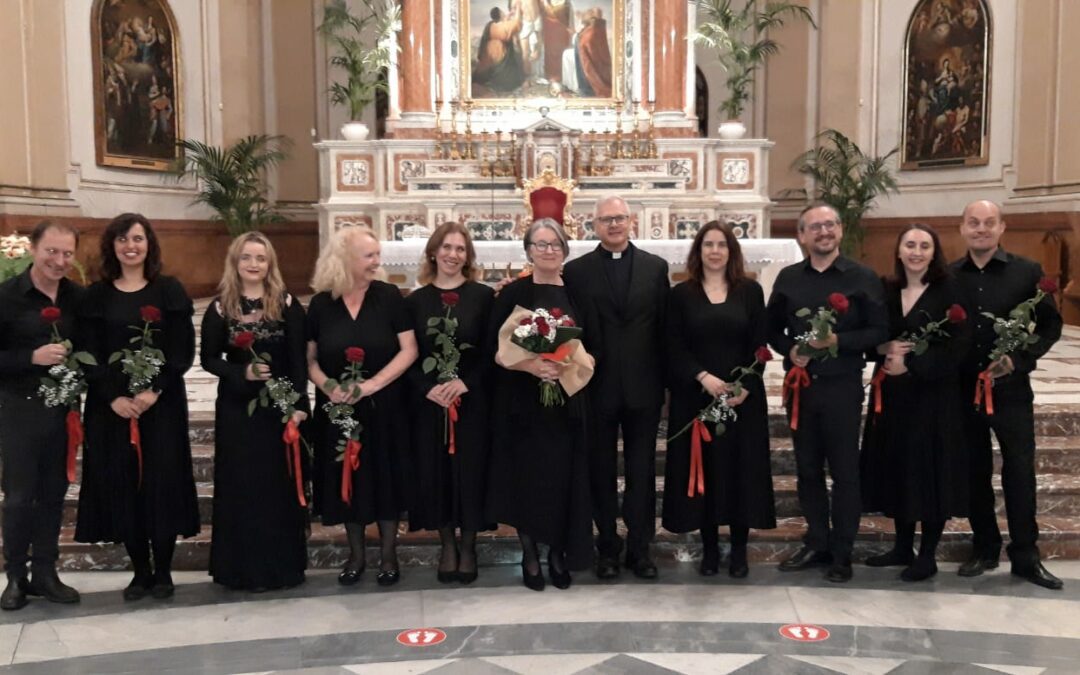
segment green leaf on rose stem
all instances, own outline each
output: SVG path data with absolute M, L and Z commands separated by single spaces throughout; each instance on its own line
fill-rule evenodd
M 257 407 L 258 402 L 257 399 L 252 399 L 248 405 L 247 410 L 249 417 L 253 415 Z
M 87 352 L 76 352 L 73 356 L 77 362 L 85 365 L 96 366 L 97 362 L 94 356 Z
M 259 354 L 259 358 L 265 362 L 267 364 L 271 363 L 272 359 L 269 353 L 264 352 Z
M 828 348 L 828 354 L 834 358 L 838 358 L 838 347 L 837 345 L 833 345 Z
M 441 317 L 432 317 L 427 320 L 426 325 L 429 327 L 434 327 L 438 326 L 441 320 Z
M 141 336 L 138 336 L 134 337 L 129 340 L 129 344 L 131 344 L 139 342 L 142 338 Z
M 473 345 L 472 345 L 468 343 L 461 343 L 459 346 L 459 350 L 464 350 L 473 348 Z
M 425 358 L 422 364 L 422 369 L 425 374 L 429 373 L 436 368 L 437 361 L 434 357 L 430 356 Z
M 1025 339 L 1026 344 L 1031 345 L 1038 343 L 1040 339 L 1038 335 L 1031 334 L 1033 335 L 1028 335 Z
M 426 331 L 426 335 L 436 335 L 440 333 L 440 331 L 436 328 L 427 328 Z
M 732 386 L 732 391 L 731 393 L 732 397 L 737 397 L 742 394 L 743 388 L 741 382 L 735 381 Z
M 113 364 L 123 358 L 123 354 L 119 352 L 114 352 L 116 353 L 111 354 L 108 361 L 109 364 Z
M 912 353 L 918 356 L 922 355 L 927 351 L 928 347 L 928 342 L 924 341 L 918 341 L 912 349 Z
M 51 378 L 47 377 L 41 377 L 41 383 L 49 388 L 57 388 L 57 382 Z
M 807 308 L 802 308 L 795 312 L 795 316 L 800 318 L 804 318 L 811 315 L 811 311 Z
M 73 346 L 71 341 L 67 339 L 62 340 L 58 343 L 65 348 L 69 352 L 72 350 Z
M 715 426 L 715 436 L 719 437 L 725 433 L 726 427 L 723 422 L 717 422 Z

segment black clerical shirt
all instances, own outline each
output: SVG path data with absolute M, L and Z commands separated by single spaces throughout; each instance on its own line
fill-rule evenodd
M 604 270 L 613 291 L 613 297 L 620 311 L 625 310 L 629 292 L 632 271 L 634 247 L 629 243 L 624 251 L 613 253 L 602 246 L 598 249 L 602 258 Z
M 0 393 L 18 396 L 33 396 L 40 384 L 41 378 L 47 374 L 48 367 L 32 364 L 32 354 L 35 349 L 52 341 L 51 326 L 42 320 L 41 313 L 43 309 L 54 305 L 51 299 L 35 287 L 30 277 L 30 268 L 19 275 L 0 284 Z M 61 279 L 55 305 L 61 309 L 61 320 L 58 326 L 61 336 L 71 339 L 74 335 L 76 311 L 84 290 L 67 279 Z
M 1023 301 L 1034 297 L 1038 283 L 1044 274 L 1040 265 L 1034 261 L 1006 252 L 1000 246 L 981 270 L 968 255 L 952 263 L 951 268 L 967 298 L 969 315 L 974 323 L 974 342 L 960 370 L 971 377 L 987 367 L 995 338 L 992 319 L 982 314 L 987 312 L 997 317 L 1007 318 L 1010 311 Z M 1010 354 L 1016 373 L 1027 374 L 1034 370 L 1037 359 L 1044 355 L 1061 336 L 1063 321 L 1052 297 L 1047 296 L 1036 307 L 1036 322 L 1035 333 L 1041 340 L 1027 348 Z
M 815 312 L 818 308 L 828 306 L 828 295 L 837 292 L 842 293 L 849 301 L 849 311 L 839 316 L 833 332 L 837 335 L 839 352 L 837 358 L 813 358 L 807 369 L 812 376 L 861 375 L 865 362 L 864 354 L 888 339 L 888 318 L 884 300 L 884 290 L 880 279 L 867 267 L 841 256 L 823 271 L 816 271 L 808 259 L 784 268 L 777 277 L 767 307 L 769 326 L 769 342 L 784 358 L 785 370 L 792 366 L 789 356 L 797 336 L 810 330 L 808 321 L 795 315 L 803 307 Z

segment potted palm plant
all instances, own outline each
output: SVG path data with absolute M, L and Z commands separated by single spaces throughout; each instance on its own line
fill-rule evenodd
M 224 223 L 231 237 L 252 230 L 263 224 L 287 220 L 267 200 L 266 171 L 284 161 L 288 156 L 285 148 L 289 140 L 283 136 L 255 135 L 241 139 L 227 148 L 209 145 L 192 139 L 185 139 L 179 142 L 185 153 L 173 166 L 173 172 L 177 180 L 190 175 L 197 179 L 198 193 L 193 202 L 206 204 L 216 212 L 216 219 Z
M 385 0 L 381 5 L 374 0 L 361 0 L 364 8 L 360 16 L 351 13 L 345 0 L 331 0 L 325 4 L 323 20 L 318 29 L 336 53 L 330 59 L 330 64 L 346 71 L 345 82 L 334 82 L 330 88 L 331 102 L 336 105 L 348 105 L 350 118 L 340 131 L 346 140 L 365 140 L 369 133 L 367 125 L 361 121 L 363 110 L 375 100 L 376 92 L 387 92 L 387 83 L 380 73 L 390 65 L 391 56 L 399 49 L 393 34 L 400 30 L 400 8 L 394 0 Z
M 813 179 L 813 199 L 834 207 L 843 225 L 842 252 L 846 255 L 861 254 L 865 230 L 860 220 L 872 208 L 877 197 L 890 192 L 898 192 L 897 184 L 887 161 L 899 151 L 896 147 L 883 156 L 872 157 L 864 154 L 860 147 L 836 129 L 826 129 L 815 137 L 816 146 L 795 159 L 791 168 Z M 785 191 L 785 194 L 800 193 L 806 198 L 812 194 L 804 189 Z
M 747 127 L 739 120 L 749 99 L 756 72 L 771 56 L 779 52 L 780 44 L 767 36 L 768 29 L 782 27 L 787 19 L 804 19 L 816 28 L 812 15 L 808 8 L 792 2 L 767 2 L 763 9 L 758 9 L 758 3 L 754 0 L 697 0 L 701 21 L 692 37 L 694 43 L 716 50 L 718 59 L 727 72 L 726 84 L 728 96 L 718 107 L 724 121 L 720 126 L 720 137 L 728 139 L 737 139 L 745 135 Z

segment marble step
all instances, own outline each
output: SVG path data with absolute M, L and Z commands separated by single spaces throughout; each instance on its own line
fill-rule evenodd
M 74 543 L 72 528 L 65 528 L 61 536 L 61 568 L 68 570 L 127 570 L 127 559 L 122 545 Z M 754 564 L 777 562 L 792 554 L 800 547 L 806 523 L 800 518 L 783 518 L 776 529 L 751 532 L 749 558 Z M 1044 516 L 1039 519 L 1042 532 L 1039 544 L 1043 559 L 1080 559 L 1080 518 Z M 314 524 L 308 544 L 309 565 L 314 568 L 334 568 L 342 566 L 349 555 L 343 529 Z M 400 563 L 407 568 L 422 566 L 429 568 L 416 573 L 430 573 L 439 556 L 439 541 L 437 532 L 402 532 L 399 537 L 398 552 Z M 517 564 L 520 560 L 520 549 L 513 528 L 503 527 L 495 531 L 478 535 L 478 555 L 482 566 L 498 564 Z M 689 561 L 700 557 L 700 547 L 696 533 L 676 534 L 659 529 L 652 552 L 658 561 Z M 892 522 L 887 518 L 866 516 L 862 520 L 854 556 L 859 561 L 888 547 L 893 539 Z M 208 565 L 211 531 L 208 525 L 198 536 L 178 542 L 174 568 L 187 570 L 206 570 Z M 965 560 L 970 552 L 970 530 L 965 519 L 949 522 L 938 552 L 938 560 L 955 562 Z M 376 527 L 370 526 L 367 531 L 369 565 L 378 560 L 378 536 Z M 1004 519 L 999 519 L 1002 531 L 1007 529 Z

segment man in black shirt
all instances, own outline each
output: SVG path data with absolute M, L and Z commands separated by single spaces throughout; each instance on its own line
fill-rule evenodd
M 833 582 L 846 582 L 852 577 L 851 554 L 860 521 L 859 438 L 863 398 L 862 372 L 865 365 L 864 354 L 889 338 L 883 286 L 877 276 L 868 268 L 839 254 L 844 228 L 836 211 L 828 205 L 814 205 L 801 212 L 797 226 L 798 241 L 807 249 L 808 259 L 782 269 L 776 280 L 767 308 L 770 345 L 783 355 L 786 372 L 796 366 L 805 369 L 810 383 L 798 394 L 800 404 L 788 401 L 797 466 L 798 496 L 808 526 L 802 549 L 779 565 L 782 571 L 802 570 L 817 565 L 830 565 L 826 577 Z M 795 315 L 802 307 L 814 312 L 829 305 L 828 297 L 836 292 L 844 295 L 850 307 L 840 314 L 828 340 L 810 340 L 809 346 L 816 349 L 838 348 L 837 357 L 812 358 L 801 353 L 796 337 L 809 331 L 808 321 Z M 826 460 L 833 480 L 831 517 L 825 477 Z
M 973 532 L 973 556 L 958 569 L 961 576 L 977 576 L 997 566 L 1002 540 L 994 509 L 995 496 L 992 485 L 993 463 L 990 435 L 992 429 L 1000 444 L 1002 459 L 1002 480 L 1010 538 L 1007 550 L 1013 573 L 1047 589 L 1062 589 L 1063 583 L 1042 566 L 1037 546 L 1036 495 L 1033 396 L 1029 375 L 1036 363 L 1062 335 L 1062 319 L 1051 295 L 1035 306 L 1037 342 L 990 363 L 989 356 L 996 336 L 992 319 L 983 315 L 983 311 L 1005 319 L 1016 305 L 1033 297 L 1043 273 L 1039 263 L 1005 252 L 999 245 L 1005 226 L 998 204 L 981 199 L 966 206 L 959 229 L 969 251 L 951 266 L 968 299 L 975 327 L 973 347 L 961 369 L 965 381 L 965 433 L 970 454 L 970 522 Z M 992 377 L 993 415 L 985 404 L 977 410 L 972 404 L 978 375 L 987 370 Z
M 628 530 L 625 564 L 637 577 L 651 579 L 658 575 L 648 550 L 655 532 L 655 460 L 657 432 L 664 395 L 663 371 L 665 310 L 669 286 L 667 261 L 634 246 L 629 240 L 631 225 L 627 203 L 617 196 L 608 196 L 597 202 L 593 224 L 601 243 L 595 250 L 565 265 L 564 279 L 569 290 L 582 299 L 593 304 L 600 319 L 603 346 L 597 356 L 595 375 L 588 388 L 595 418 L 595 442 L 590 455 L 590 477 L 594 517 L 599 534 L 597 542 L 598 556 L 596 571 L 599 578 L 613 578 L 619 575 L 619 554 L 623 544 L 615 530 L 618 513 L 617 474 L 617 445 L 620 429 L 622 433 L 625 482 L 622 515 Z
M 53 602 L 79 602 L 79 592 L 61 582 L 55 568 L 59 553 L 58 543 L 64 498 L 67 487 L 66 460 L 67 431 L 65 425 L 66 410 L 63 406 L 47 407 L 36 390 L 49 368 L 66 360 L 67 348 L 52 343 L 51 326 L 41 315 L 44 308 L 59 308 L 61 316 L 57 326 L 62 337 L 70 339 L 74 332 L 76 310 L 83 290 L 65 278 L 74 260 L 78 233 L 69 226 L 43 221 L 31 234 L 32 267 L 0 285 L 0 452 L 4 498 L 2 515 L 3 547 L 8 584 L 0 597 L 0 608 L 13 611 L 27 605 L 27 595 L 40 595 Z M 27 562 L 31 565 L 32 578 L 27 580 Z

